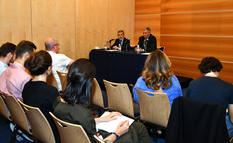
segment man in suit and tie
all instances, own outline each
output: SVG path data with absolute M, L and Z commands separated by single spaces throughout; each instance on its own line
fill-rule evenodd
M 124 37 L 124 31 L 123 30 L 119 30 L 117 33 L 118 39 L 115 40 L 115 43 L 110 47 L 113 49 L 124 51 L 129 51 L 131 49 L 130 44 L 130 40 Z
M 151 34 L 151 29 L 148 27 L 146 27 L 143 32 L 143 36 L 140 37 L 139 40 L 138 44 L 140 48 L 140 51 L 144 51 L 142 50 L 143 48 L 145 52 L 151 52 L 157 49 L 157 41 L 155 36 Z M 136 47 L 135 50 L 137 50 Z

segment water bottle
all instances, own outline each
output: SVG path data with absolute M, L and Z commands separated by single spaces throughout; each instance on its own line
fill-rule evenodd
M 141 52 L 140 51 L 139 45 L 137 45 L 137 53 Z
M 121 51 L 121 45 L 120 43 L 118 47 L 119 51 Z
M 107 50 L 107 44 L 105 44 L 104 49 Z

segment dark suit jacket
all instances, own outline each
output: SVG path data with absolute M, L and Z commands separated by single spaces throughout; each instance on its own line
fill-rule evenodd
M 125 38 L 123 40 L 123 44 L 121 46 L 121 50 L 124 51 L 130 51 L 131 49 L 130 44 L 130 40 Z M 115 46 L 119 47 L 120 41 L 120 39 L 116 39 L 115 42 L 111 47 L 111 49 Z
M 143 43 L 144 43 L 144 38 L 145 40 L 144 36 L 142 36 L 139 38 L 139 42 L 138 43 L 139 47 L 145 50 L 145 52 L 151 52 L 157 49 L 157 42 L 156 37 L 151 34 L 148 39 L 146 44 L 147 46 L 146 50 Z
M 181 96 L 175 99 L 174 99 L 167 127 L 166 143 L 228 143 L 228 134 L 226 125 L 225 120 L 226 111 L 224 107 L 220 104 L 203 102 L 197 101 Z

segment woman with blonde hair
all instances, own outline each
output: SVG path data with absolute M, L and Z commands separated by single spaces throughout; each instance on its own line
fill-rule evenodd
M 139 105 L 139 101 L 136 89 L 137 88 L 144 91 L 154 92 L 161 91 L 167 94 L 168 97 L 171 105 L 172 105 L 173 99 L 174 99 L 179 96 L 182 96 L 182 92 L 180 84 L 177 78 L 172 72 L 171 67 L 171 63 L 169 59 L 165 53 L 160 50 L 156 50 L 152 52 L 151 52 L 149 56 L 147 57 L 141 77 L 139 77 L 133 89 L 134 99 Z

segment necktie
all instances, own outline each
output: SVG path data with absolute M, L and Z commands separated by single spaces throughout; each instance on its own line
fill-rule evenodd
M 147 39 L 144 39 L 143 45 L 146 52 L 147 46 Z

